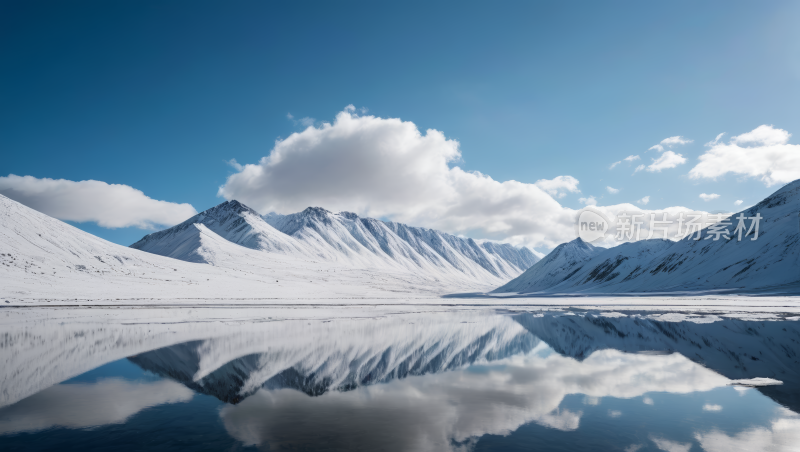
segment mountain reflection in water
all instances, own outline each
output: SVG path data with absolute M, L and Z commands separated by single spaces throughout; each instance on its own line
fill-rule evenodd
M 546 429 L 537 436 L 581 435 L 581 425 L 624 421 L 632 413 L 665 403 L 658 396 L 702 394 L 714 403 L 697 404 L 691 416 L 704 418 L 679 431 L 659 431 L 658 422 L 639 432 L 625 432 L 626 439 L 606 448 L 637 450 L 689 450 L 695 443 L 705 450 L 797 450 L 800 439 L 800 376 L 800 328 L 796 320 L 747 320 L 710 316 L 661 315 L 563 311 L 511 313 L 456 311 L 448 312 L 384 315 L 376 317 L 287 320 L 216 318 L 206 311 L 201 319 L 145 321 L 146 315 L 133 320 L 118 313 L 109 323 L 78 317 L 9 323 L 2 352 L 4 366 L 0 418 L 0 436 L 42 431 L 53 427 L 78 428 L 124 423 L 158 404 L 171 407 L 195 403 L 185 388 L 216 398 L 222 402 L 217 415 L 227 435 L 244 446 L 256 446 L 268 450 L 485 450 L 496 435 L 514 437 L 535 426 Z M 52 385 L 125 356 L 139 368 L 167 379 L 133 383 L 114 379 L 85 384 Z M 753 398 L 758 390 L 778 404 L 762 398 L 763 414 L 743 412 L 719 425 L 713 416 L 730 416 L 741 391 L 729 387 L 731 380 L 770 377 L 784 384 L 746 390 Z M 75 408 L 104 416 L 69 416 Z M 562 449 L 554 441 L 539 444 L 541 449 Z M 599 419 L 601 402 L 610 406 Z M 661 410 L 647 416 L 673 416 Z

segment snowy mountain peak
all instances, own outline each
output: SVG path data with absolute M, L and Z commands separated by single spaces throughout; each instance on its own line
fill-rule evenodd
M 639 293 L 723 290 L 750 293 L 757 292 L 795 293 L 800 287 L 800 179 L 786 185 L 754 206 L 678 241 L 650 240 L 622 244 L 608 250 L 590 251 L 588 247 L 595 248 L 579 239 L 559 246 L 541 261 L 514 280 L 496 290 L 496 292 L 599 293 Z M 713 233 L 711 227 L 728 231 L 723 235 Z
M 307 248 L 291 238 L 277 231 L 265 221 L 261 217 L 256 211 L 237 201 L 233 200 L 224 202 L 200 213 L 178 225 L 146 236 L 130 247 L 157 254 L 164 254 L 158 250 L 170 249 L 174 247 L 165 243 L 183 239 L 185 232 L 190 229 L 196 224 L 202 224 L 216 234 L 233 243 L 252 249 L 303 256 L 309 255 Z M 181 255 L 175 255 L 169 254 L 170 257 L 187 260 Z
M 585 242 L 580 237 L 572 241 L 561 244 L 541 260 L 535 264 L 518 277 L 504 285 L 494 290 L 494 292 L 504 293 L 509 292 L 538 292 L 559 284 L 581 270 L 585 262 L 604 250 Z
M 351 212 L 333 213 L 321 207 L 310 207 L 298 213 L 284 215 L 273 212 L 263 216 L 237 201 L 228 201 L 203 212 L 175 227 L 146 236 L 131 247 L 184 260 L 199 261 L 199 256 L 214 254 L 207 251 L 191 251 L 188 244 L 201 244 L 198 235 L 204 231 L 188 230 L 192 224 L 202 224 L 211 232 L 234 243 L 253 249 L 315 259 L 350 267 L 412 272 L 437 281 L 458 281 L 471 289 L 479 285 L 496 285 L 519 274 L 539 259 L 529 249 L 489 242 L 481 244 L 472 239 L 459 237 L 437 231 L 361 217 Z

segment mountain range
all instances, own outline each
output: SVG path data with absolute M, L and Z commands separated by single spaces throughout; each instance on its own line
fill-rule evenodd
M 200 262 L 215 265 L 225 264 L 198 239 L 201 233 L 212 234 L 220 240 L 272 255 L 280 254 L 320 262 L 332 263 L 344 269 L 361 268 L 380 269 L 418 274 L 441 281 L 480 283 L 488 286 L 500 284 L 518 275 L 539 259 L 527 248 L 489 242 L 479 243 L 472 239 L 459 237 L 430 229 L 411 227 L 398 223 L 366 218 L 347 212 L 333 213 L 318 207 L 311 207 L 299 213 L 284 215 L 273 213 L 262 216 L 252 209 L 236 201 L 227 201 L 193 217 L 178 225 L 146 236 L 130 247 L 136 249 L 191 262 Z
M 430 230 L 361 218 L 349 213 L 334 214 L 320 209 L 309 209 L 299 214 L 285 216 L 271 215 L 271 221 L 280 221 L 286 233 L 275 228 L 256 212 L 233 200 L 204 212 L 175 227 L 148 235 L 131 248 L 111 243 L 0 195 L 0 303 L 6 305 L 60 303 L 147 304 L 158 302 L 226 303 L 305 302 L 339 303 L 343 300 L 407 300 L 415 298 L 437 298 L 443 294 L 467 290 L 486 291 L 517 275 L 538 259 L 530 250 L 501 244 L 483 243 Z
M 272 213 L 263 216 L 237 201 L 227 201 L 170 228 L 147 235 L 130 247 L 115 245 L 0 195 L 0 295 L 5 303 L 43 303 L 54 301 L 98 300 L 107 303 L 122 300 L 288 300 L 387 299 L 441 296 L 448 293 L 477 293 L 495 297 L 519 297 L 563 295 L 744 293 L 749 294 L 795 294 L 800 288 L 800 179 L 783 187 L 758 204 L 730 217 L 732 238 L 715 240 L 714 225 L 702 230 L 697 241 L 691 236 L 678 241 L 652 240 L 624 243 L 612 248 L 600 248 L 578 238 L 555 248 L 541 260 L 529 249 L 460 237 L 429 229 L 362 217 L 348 212 L 333 213 L 316 206 L 288 216 Z M 760 229 L 743 231 L 741 240 L 734 231 L 740 213 L 751 227 L 757 217 Z
M 712 226 L 702 229 L 699 235 L 694 234 L 675 242 L 659 239 L 625 243 L 609 249 L 594 246 L 578 238 L 560 245 L 518 277 L 496 289 L 492 292 L 529 296 L 533 294 L 642 294 L 717 291 L 763 293 L 796 293 L 800 287 L 800 180 L 786 185 L 756 205 L 730 217 L 729 240 L 722 236 L 717 240 Z M 740 214 L 747 218 L 741 240 L 734 233 Z M 757 238 L 752 218 L 759 216 Z

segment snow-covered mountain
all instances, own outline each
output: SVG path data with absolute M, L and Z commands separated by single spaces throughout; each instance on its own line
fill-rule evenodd
M 79 304 L 91 299 L 93 303 L 111 303 L 135 299 L 138 304 L 192 299 L 196 304 L 211 301 L 224 303 L 233 300 L 297 300 L 378 299 L 432 297 L 469 288 L 480 291 L 487 283 L 453 278 L 447 280 L 420 272 L 388 267 L 344 267 L 336 262 L 325 262 L 304 252 L 302 243 L 276 230 L 238 203 L 226 203 L 227 209 L 220 209 L 204 217 L 205 222 L 185 223 L 164 234 L 161 240 L 145 240 L 144 245 L 164 256 L 114 244 L 99 238 L 0 195 L 0 299 L 11 304 L 58 301 Z M 236 240 L 255 249 L 239 245 L 230 240 Z M 231 239 L 221 237 L 212 227 Z
M 276 230 L 262 219 L 258 213 L 237 201 L 227 201 L 192 217 L 171 228 L 147 235 L 130 247 L 133 248 L 178 259 L 196 262 L 209 262 L 198 257 L 190 237 L 195 236 L 194 230 L 197 225 L 202 225 L 214 233 L 230 242 L 252 249 L 298 256 L 310 256 L 310 251 L 301 243 Z
M 147 236 L 130 247 L 153 253 L 189 261 L 222 265 L 198 249 L 201 245 L 193 238 L 198 225 L 202 225 L 223 239 L 248 248 L 272 254 L 281 254 L 336 264 L 344 268 L 364 268 L 403 271 L 453 283 L 469 281 L 471 286 L 478 284 L 495 285 L 519 274 L 539 259 L 529 249 L 488 242 L 480 244 L 473 240 L 422 228 L 414 228 L 401 224 L 360 217 L 350 212 L 334 213 L 315 207 L 290 215 L 268 214 L 262 217 L 251 209 L 235 201 L 228 201 L 199 214 L 176 226 Z
M 731 215 L 728 230 L 731 238 L 714 240 L 716 236 L 711 227 L 702 229 L 699 241 L 690 236 L 679 241 L 649 240 L 623 244 L 606 250 L 590 248 L 580 239 L 559 246 L 549 255 L 518 277 L 493 291 L 499 293 L 516 292 L 522 294 L 541 293 L 640 293 L 721 290 L 744 292 L 755 291 L 796 292 L 800 287 L 800 179 L 785 186 L 758 204 L 742 212 L 746 229 L 750 229 L 754 217 L 760 216 L 758 236 L 754 241 L 755 230 L 743 232 L 741 241 L 733 232 L 739 223 L 739 214 Z
M 497 289 L 493 292 L 539 292 L 555 286 L 568 279 L 584 267 L 585 263 L 604 250 L 596 247 L 578 238 L 573 241 L 559 245 L 554 250 L 528 269 L 521 275 Z

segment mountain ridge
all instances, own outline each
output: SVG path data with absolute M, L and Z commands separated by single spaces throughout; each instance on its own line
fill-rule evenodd
M 480 244 L 471 238 L 463 238 L 430 229 L 411 227 L 404 224 L 360 217 L 352 212 L 334 213 L 320 207 L 310 207 L 300 212 L 286 215 L 271 213 L 261 216 L 254 210 L 235 200 L 228 201 L 198 214 L 181 224 L 146 236 L 130 247 L 183 260 L 198 259 L 198 252 L 188 249 L 189 241 L 182 237 L 192 224 L 203 224 L 211 231 L 232 242 L 255 250 L 297 256 L 359 268 L 381 268 L 427 274 L 437 278 L 454 281 L 472 280 L 489 284 L 497 284 L 518 275 L 539 259 L 528 248 L 490 242 Z

